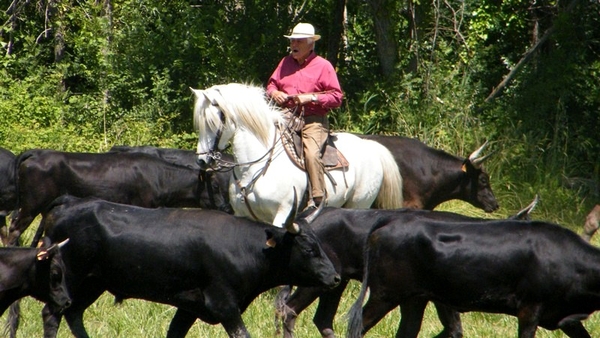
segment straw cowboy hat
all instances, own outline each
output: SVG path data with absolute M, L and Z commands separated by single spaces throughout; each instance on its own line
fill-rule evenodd
M 308 23 L 298 23 L 293 29 L 291 35 L 285 35 L 283 36 L 289 39 L 294 39 L 313 38 L 315 42 L 316 41 L 320 39 L 322 37 L 320 35 L 314 34 L 315 32 L 314 26 Z

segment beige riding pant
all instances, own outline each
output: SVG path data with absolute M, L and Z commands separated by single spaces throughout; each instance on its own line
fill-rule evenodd
M 304 148 L 305 164 L 311 186 L 312 197 L 323 197 L 325 193 L 324 168 L 321 159 L 321 152 L 326 142 L 328 136 L 329 124 L 327 116 L 304 116 L 305 125 L 302 131 L 302 137 Z

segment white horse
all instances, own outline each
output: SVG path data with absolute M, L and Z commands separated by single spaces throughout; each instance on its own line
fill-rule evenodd
M 231 142 L 235 162 L 229 189 L 230 201 L 236 215 L 254 218 L 281 227 L 292 207 L 294 188 L 302 194 L 308 186 L 307 175 L 293 163 L 285 152 L 277 125 L 283 123 L 283 111 L 266 100 L 265 91 L 260 87 L 236 83 L 231 83 L 202 90 L 192 89 L 196 98 L 194 109 L 194 126 L 199 132 L 197 151 L 199 164 L 206 169 L 219 161 L 221 151 Z M 393 209 L 402 207 L 402 180 L 396 162 L 388 149 L 374 141 L 364 140 L 349 133 L 337 133 L 336 146 L 348 161 L 349 166 L 344 169 L 329 170 L 336 184 L 326 177 L 326 200 L 328 206 L 351 208 L 368 208 Z

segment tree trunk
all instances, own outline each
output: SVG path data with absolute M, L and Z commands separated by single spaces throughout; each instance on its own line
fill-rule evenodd
M 394 24 L 392 18 L 392 9 L 394 2 L 390 0 L 368 0 L 372 10 L 375 33 L 375 37 L 377 45 L 377 51 L 382 74 L 385 78 L 389 78 L 395 71 L 395 67 L 398 60 L 398 44 L 394 32 Z
M 346 0 L 335 0 L 335 6 L 333 14 L 333 22 L 332 29 L 330 33 L 331 35 L 329 38 L 327 48 L 327 57 L 334 67 L 336 67 L 340 56 L 340 45 L 342 40 L 346 33 L 345 28 L 345 16 L 344 14 L 346 10 Z

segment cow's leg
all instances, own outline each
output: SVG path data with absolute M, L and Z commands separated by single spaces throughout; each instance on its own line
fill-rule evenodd
M 39 241 L 40 241 L 44 231 L 42 222 L 40 222 L 32 240 L 31 247 L 37 247 Z
M 437 310 L 438 316 L 444 328 L 442 332 L 438 334 L 435 338 L 459 338 L 463 337 L 461 321 L 459 312 L 447 306 L 438 303 L 434 303 Z
M 582 324 L 581 322 L 573 322 L 566 325 L 561 326 L 561 329 L 568 337 L 573 338 L 591 338 L 590 334 L 589 333 Z
M 6 236 L 3 240 L 6 245 L 13 246 L 17 245 L 20 236 L 24 230 L 26 230 L 33 221 L 35 217 L 28 213 L 22 211 L 24 210 L 20 210 L 15 214 L 15 218 L 11 219 L 10 226 L 7 232 Z M 24 213 L 27 216 L 23 217 Z
M 54 313 L 50 310 L 50 308 L 47 304 L 43 307 L 42 312 L 43 324 L 44 338 L 56 338 L 57 334 L 62 316 L 62 315 Z
M 76 289 L 81 291 L 72 291 L 72 304 L 64 311 L 63 315 L 68 324 L 73 335 L 78 338 L 90 338 L 84 326 L 83 317 L 84 311 L 100 297 L 105 290 L 105 289 L 95 282 L 89 280 Z
M 237 312 L 232 312 L 230 316 L 225 320 L 221 323 L 225 329 L 228 334 L 230 338 L 250 338 L 249 332 L 247 330 L 243 322 L 241 314 Z
M 425 309 L 428 302 L 427 300 L 419 299 L 412 299 L 406 302 L 405 302 L 400 305 L 401 315 L 401 319 L 397 333 L 395 338 L 417 338 L 418 334 L 420 330 Z
M 178 308 L 170 324 L 168 329 L 167 338 L 184 338 L 196 320 L 197 316 L 187 311 Z
M 333 321 L 338 308 L 341 297 L 348 283 L 348 280 L 342 282 L 337 287 L 322 294 L 320 297 L 319 303 L 314 317 L 313 322 L 317 327 L 323 338 L 333 338 L 335 337 L 333 329 Z
M 66 310 L 63 314 L 66 320 L 73 335 L 78 338 L 90 338 L 84 326 L 83 319 L 83 314 L 85 310 L 88 306 L 83 307 L 78 304 L 74 304 Z
M 539 305 L 534 305 L 530 304 L 522 307 L 518 309 L 517 313 L 518 323 L 518 338 L 534 338 L 539 322 L 539 316 L 541 309 Z
M 363 327 L 362 334 L 364 335 L 375 325 L 389 312 L 393 309 L 399 304 L 395 303 L 389 302 L 387 300 L 373 297 L 374 293 L 371 289 L 370 297 L 366 304 L 364 305 L 363 310 L 363 317 L 362 315 Z

